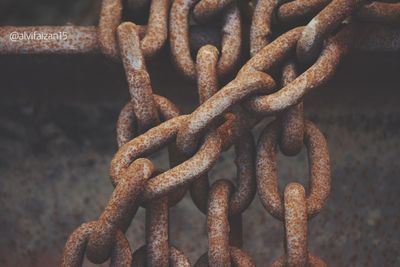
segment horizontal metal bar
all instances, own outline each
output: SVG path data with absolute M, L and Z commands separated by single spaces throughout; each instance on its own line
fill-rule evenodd
M 95 53 L 100 53 L 98 41 L 97 27 L 93 26 L 43 26 L 21 27 L 5 26 L 0 28 L 0 54 L 72 54 Z

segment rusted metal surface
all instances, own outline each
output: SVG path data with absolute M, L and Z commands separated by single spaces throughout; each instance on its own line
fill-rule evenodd
M 208 235 L 208 261 L 211 266 L 230 266 L 229 232 L 230 230 L 228 217 L 229 213 L 229 198 L 232 193 L 233 187 L 229 181 L 220 180 L 213 184 L 210 191 L 209 198 L 207 219 Z
M 387 23 L 394 24 L 395 25 L 400 23 L 400 3 L 387 3 L 374 1 L 363 6 L 359 10 L 356 15 L 358 19 L 365 20 L 374 22 Z
M 291 183 L 286 186 L 284 192 L 285 227 L 286 253 L 287 266 L 307 266 L 308 252 L 307 245 L 307 210 L 305 190 L 303 186 L 295 183 Z
M 28 57 L 18 59 L 4 58 L 0 66 L 5 76 L 4 98 L 1 103 L 1 171 L 1 201 L 4 212 L 1 219 L 3 237 L 1 241 L 2 261 L 4 266 L 58 266 L 64 244 L 69 234 L 83 222 L 96 219 L 100 214 L 110 195 L 112 187 L 108 180 L 107 171 L 109 161 L 116 149 L 114 126 L 119 110 L 128 98 L 127 89 L 120 75 L 113 74 L 92 59 L 81 61 L 79 57 L 68 64 L 58 57 L 48 59 L 43 66 L 41 62 L 25 64 L 21 71 L 32 87 L 26 87 L 11 81 L 12 74 Z M 327 206 L 309 225 L 309 249 L 331 266 L 394 266 L 398 265 L 395 248 L 398 244 L 397 205 L 398 169 L 395 164 L 398 153 L 393 149 L 398 143 L 398 114 L 396 82 L 397 60 L 387 58 L 386 63 L 364 64 L 372 60 L 371 56 L 363 55 L 362 59 L 354 59 L 341 66 L 338 74 L 327 87 L 323 87 L 306 99 L 306 116 L 316 122 L 327 136 L 332 162 L 332 193 Z M 259 266 L 268 265 L 283 253 L 283 225 L 266 212 L 257 197 L 243 215 L 244 249 Z M 192 265 L 207 249 L 205 218 L 194 206 L 188 195 L 171 211 L 170 240 L 190 258 Z M 67 81 L 56 93 L 53 89 L 47 93 L 42 108 L 46 110 L 44 121 L 38 119 L 39 113 L 26 113 L 31 104 L 21 99 L 21 95 L 29 93 L 32 89 L 44 96 L 40 83 L 29 76 L 32 71 L 39 78 L 50 73 L 54 80 L 50 80 L 50 87 L 57 84 L 58 77 L 66 73 L 79 77 L 77 66 L 93 65 L 100 80 L 89 77 L 80 79 L 82 83 L 75 87 L 72 80 Z M 305 168 L 307 160 L 303 152 L 301 157 L 278 159 L 281 182 L 299 178 L 307 186 Z M 140 209 L 127 233 L 133 251 L 144 244 L 144 210 Z M 211 177 L 231 179 L 236 176 L 236 169 L 232 164 L 235 154 L 233 150 L 227 152 L 211 172 Z M 26 124 L 25 118 L 40 126 L 39 139 L 48 142 L 44 152 L 34 152 L 34 125 Z M 178 82 L 165 88 L 166 78 L 154 90 L 171 98 L 173 88 L 196 90 L 195 86 L 187 87 Z M 193 97 L 177 104 L 182 107 L 189 104 L 193 107 L 197 104 L 194 92 Z M 154 163 L 161 164 L 168 161 L 166 155 L 154 157 Z M 111 92 L 109 88 L 119 80 L 122 84 Z M 16 98 L 11 92 L 22 91 L 20 97 Z M 13 108 L 15 117 L 10 118 L 9 107 Z M 54 68 L 60 61 L 64 63 L 60 69 Z M 36 242 L 25 242 L 28 235 Z M 10 137 L 6 130 L 15 133 L 15 138 Z M 348 73 L 353 71 L 355 76 L 349 80 Z M 166 64 L 163 70 L 168 71 L 170 66 Z M 87 92 L 87 99 L 79 92 Z M 386 151 L 377 158 L 378 151 Z M 93 100 L 92 92 L 98 93 Z M 85 266 L 91 266 L 86 259 Z M 21 184 L 17 190 L 15 183 Z M 80 133 L 76 138 L 74 132 Z
M 118 26 L 120 25 L 122 17 L 122 0 L 106 0 L 102 2 L 101 12 L 100 15 L 98 31 L 99 37 L 99 42 L 101 49 L 102 53 L 114 59 L 118 59 L 119 55 L 116 32 Z
M 300 103 L 290 108 L 281 115 L 282 131 L 282 136 L 280 142 L 280 148 L 283 153 L 288 156 L 295 155 L 299 153 L 303 145 L 304 133 L 304 106 L 302 101 Z M 296 64 L 292 62 L 288 62 L 283 66 L 282 71 L 282 86 L 285 86 L 294 80 L 297 76 Z
M 302 63 L 312 63 L 317 58 L 324 40 L 329 34 L 341 24 L 343 20 L 361 6 L 361 4 L 367 2 L 363 0 L 334 0 L 327 5 L 324 9 L 309 22 L 303 32 L 301 37 L 298 42 L 297 47 L 297 56 Z
M 165 0 L 142 1 L 137 3 L 127 3 L 135 17 L 144 10 L 148 25 L 139 25 L 126 20 L 125 2 L 118 0 L 103 0 L 98 27 L 69 26 L 29 28 L 0 27 L 1 37 L 5 44 L 2 54 L 70 54 L 99 52 L 123 66 L 131 98 L 120 113 L 117 125 L 117 139 L 119 147 L 112 160 L 109 172 L 114 189 L 109 200 L 97 220 L 81 225 L 70 237 L 66 244 L 62 261 L 62 266 L 81 266 L 85 254 L 90 262 L 100 264 L 110 260 L 111 266 L 190 266 L 184 252 L 173 247 L 170 242 L 170 208 L 180 202 L 189 186 L 194 203 L 207 217 L 208 252 L 197 261 L 196 266 L 255 266 L 253 260 L 242 248 L 245 237 L 243 228 L 247 217 L 241 214 L 249 207 L 257 191 L 262 204 L 270 214 L 281 221 L 285 231 L 285 255 L 273 262 L 271 266 L 326 266 L 323 260 L 308 252 L 308 221 L 325 207 L 331 188 L 331 169 L 327 141 L 319 129 L 304 116 L 304 97 L 330 80 L 335 74 L 340 62 L 350 53 L 362 50 L 399 52 L 400 46 L 396 4 L 370 4 L 361 0 L 334 0 L 329 3 L 295 1 L 286 5 L 279 1 L 258 1 L 253 13 L 246 4 L 229 1 L 214 1 L 176 0 L 171 4 Z M 191 81 L 197 81 L 200 105 L 188 115 L 183 115 L 169 99 L 153 94 L 152 76 L 146 64 L 158 54 L 169 40 L 172 59 L 181 75 Z M 279 191 L 277 151 L 279 146 L 285 155 L 293 156 L 301 153 L 302 142 L 308 151 L 310 181 L 307 190 L 300 183 L 288 183 L 282 196 Z M 146 209 L 145 245 L 132 255 L 130 245 L 125 235 L 140 206 Z M 211 169 L 217 164 L 223 152 L 235 147 L 237 174 L 233 182 L 218 177 L 210 188 Z M 72 39 L 65 42 L 58 42 L 22 35 L 16 48 L 11 48 L 13 30 L 17 35 L 25 31 L 51 31 L 65 29 Z M 190 20 L 193 16 L 200 24 L 210 24 L 212 28 L 220 28 L 220 42 L 190 34 L 194 25 L 199 26 L 200 32 L 207 28 Z M 300 17 L 304 20 L 321 10 L 305 27 L 279 25 L 279 13 L 282 5 L 290 10 L 287 23 Z M 168 147 L 170 165 L 162 171 L 153 160 L 154 153 L 159 153 Z M 255 150 L 252 129 L 264 119 L 269 120 Z M 242 14 L 250 25 L 249 49 L 242 30 Z M 239 62 L 246 62 L 237 74 Z M 282 80 L 276 82 L 276 71 Z M 378 26 L 375 21 L 387 23 Z M 354 14 L 354 20 L 346 19 Z M 295 61 L 300 63 L 296 71 Z M 33 39 L 23 43 L 24 38 Z
M 307 18 L 315 15 L 327 5 L 332 1 L 330 0 L 297 0 L 293 1 L 290 1 L 281 5 L 278 10 L 277 15 L 280 22 L 285 23 L 293 23 L 306 17 Z
M 248 108 L 255 112 L 265 115 L 269 114 L 273 114 L 277 112 L 282 111 L 298 103 L 305 94 L 313 89 L 317 88 L 329 80 L 333 76 L 341 58 L 346 54 L 349 48 L 348 41 L 351 36 L 351 28 L 345 28 L 339 33 L 327 42 L 318 59 L 312 66 L 290 83 L 278 91 L 269 95 L 257 97 L 250 100 L 249 99 Z M 267 45 L 264 49 L 267 51 Z M 260 54 L 264 51 L 261 49 Z M 270 44 L 272 47 L 273 43 Z
M 258 1 L 254 10 L 251 27 L 250 34 L 250 53 L 252 57 L 256 54 L 265 46 L 271 41 L 272 37 L 272 23 L 273 13 L 278 5 L 279 0 L 262 0 Z
M 143 184 L 152 174 L 154 170 L 152 163 L 146 159 L 137 159 L 127 170 L 124 175 L 118 183 L 104 211 L 100 216 L 90 236 L 87 249 L 88 259 L 95 263 L 102 263 L 107 260 L 111 252 L 113 246 L 115 233 L 119 230 L 121 230 L 125 232 L 137 210 L 137 199 Z
M 275 217 L 281 220 L 284 220 L 284 206 L 278 188 L 278 174 L 276 158 L 279 130 L 278 123 L 268 125 L 261 135 L 260 139 L 258 143 L 256 164 L 258 189 L 261 200 L 268 211 Z M 330 165 L 328 149 L 324 136 L 315 125 L 310 122 L 306 122 L 304 141 L 308 151 L 310 171 L 310 190 L 307 196 L 307 213 L 309 217 L 316 215 L 322 208 L 325 204 L 329 195 L 331 186 L 330 175 Z
M 171 246 L 170 251 L 169 260 L 170 266 L 177 267 L 190 267 L 190 265 L 189 261 L 185 255 L 175 247 Z M 143 246 L 136 251 L 135 251 L 132 257 L 133 259 L 131 267 L 145 267 L 147 263 L 146 258 L 146 253 L 147 249 L 146 246 Z
M 118 39 L 120 46 L 120 51 L 129 87 L 129 91 L 132 99 L 133 107 L 138 124 L 138 131 L 141 133 L 154 126 L 159 122 L 158 113 L 154 102 L 150 76 L 147 71 L 144 56 L 140 45 L 140 41 L 137 28 L 133 23 L 122 23 L 118 28 Z
M 193 0 L 189 1 L 179 0 L 181 1 L 174 1 L 171 8 L 170 31 L 170 38 L 171 52 L 176 66 L 179 72 L 189 79 L 196 80 L 196 65 L 191 56 L 189 40 L 189 12 L 191 8 L 197 2 Z M 224 12 L 223 19 L 223 23 L 221 43 L 221 56 L 218 65 L 218 74 L 221 76 L 227 75 L 231 71 L 232 71 L 239 59 L 241 44 L 241 22 L 240 13 L 236 5 L 233 5 Z
M 220 1 L 212 0 L 200 0 L 195 6 L 193 10 L 193 14 L 197 22 L 203 23 L 208 21 L 213 18 L 217 15 L 221 14 L 225 8 L 226 8 L 231 4 L 235 2 L 232 0 L 224 0 Z
M 73 232 L 66 243 L 63 255 L 61 266 L 65 267 L 78 266 L 82 266 L 83 261 L 85 253 L 85 247 L 87 243 L 97 224 L 97 222 L 91 222 L 83 224 Z M 127 267 L 131 265 L 132 259 L 132 255 L 128 241 L 122 232 L 118 231 L 116 234 L 115 246 L 113 246 L 113 250 L 111 256 L 111 266 L 120 266 Z

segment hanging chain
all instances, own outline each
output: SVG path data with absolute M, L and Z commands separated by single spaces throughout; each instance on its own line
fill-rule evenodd
M 305 118 L 303 99 L 310 92 L 330 80 L 342 59 L 352 51 L 400 51 L 400 3 L 359 0 L 259 0 L 255 3 L 244 0 L 145 0 L 138 1 L 116 0 L 103 0 L 98 27 L 66 26 L 0 27 L 0 54 L 70 54 L 101 53 L 112 60 L 122 62 L 131 98 L 120 113 L 117 124 L 117 140 L 119 147 L 111 162 L 110 179 L 115 188 L 105 209 L 96 221 L 84 223 L 71 234 L 65 246 L 61 267 L 82 266 L 85 255 L 91 262 L 99 264 L 111 259 L 111 266 L 191 266 L 184 252 L 170 244 L 169 229 L 169 207 L 176 205 L 189 189 L 194 203 L 207 217 L 208 250 L 193 266 L 255 266 L 254 260 L 243 250 L 242 213 L 248 208 L 257 193 L 266 210 L 283 224 L 285 230 L 284 255 L 272 262 L 271 266 L 327 266 L 324 261 L 308 251 L 308 221 L 319 213 L 326 204 L 331 188 L 331 171 L 327 141 L 317 126 Z M 168 43 L 174 65 L 182 76 L 198 85 L 199 106 L 190 114 L 184 116 L 171 101 L 153 93 L 150 75 L 145 61 L 156 56 Z M 277 150 L 288 156 L 294 156 L 300 153 L 304 144 L 308 152 L 310 181 L 307 191 L 300 183 L 291 183 L 285 186 L 283 196 L 278 186 Z M 237 175 L 233 182 L 222 179 L 209 185 L 208 171 L 217 163 L 221 153 L 235 146 Z M 146 209 L 146 244 L 133 253 L 125 234 L 140 205 Z M 169 150 L 170 169 L 161 172 L 147 157 L 165 147 Z M 148 25 L 139 25 L 123 21 L 123 10 L 137 14 L 145 11 L 149 5 Z M 263 118 L 275 116 L 274 121 L 265 127 L 256 145 L 251 131 Z M 60 33 L 69 37 L 60 43 Z M 242 59 L 247 57 L 247 62 L 240 66 Z M 278 70 L 279 79 L 272 75 Z

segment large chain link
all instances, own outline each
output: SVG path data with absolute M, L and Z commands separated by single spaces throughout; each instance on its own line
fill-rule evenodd
M 98 27 L 65 26 L 51 27 L 0 27 L 0 54 L 18 53 L 25 54 L 55 53 L 62 54 L 101 53 L 112 60 L 122 62 L 131 98 L 120 113 L 117 124 L 117 140 L 119 148 L 111 162 L 110 179 L 115 188 L 105 209 L 98 220 L 82 224 L 70 236 L 65 246 L 61 266 L 82 266 L 85 253 L 91 262 L 100 264 L 111 258 L 111 266 L 191 266 L 184 252 L 170 244 L 169 229 L 169 208 L 181 200 L 189 187 L 194 204 L 207 216 L 208 250 L 194 266 L 255 266 L 254 260 L 243 250 L 242 214 L 252 202 L 256 192 L 268 212 L 283 223 L 285 230 L 284 255 L 273 262 L 270 266 L 326 266 L 323 260 L 308 251 L 307 222 L 325 207 L 331 189 L 329 151 L 325 137 L 317 127 L 305 118 L 303 98 L 310 92 L 330 80 L 345 55 L 354 50 L 373 51 L 400 51 L 400 3 L 359 0 L 259 0 L 255 3 L 244 0 L 150 0 L 137 1 L 103 0 Z M 167 99 L 153 93 L 150 75 L 145 61 L 156 56 L 168 42 L 174 64 L 182 76 L 198 84 L 199 105 L 191 114 L 181 115 L 179 109 Z M 308 191 L 300 183 L 291 183 L 285 186 L 283 196 L 278 186 L 278 170 L 277 157 L 278 147 L 286 157 L 299 154 L 304 144 L 308 151 L 310 180 Z M 235 181 L 218 180 L 210 186 L 207 172 L 218 162 L 221 152 L 235 146 L 237 173 Z M 140 205 L 146 209 L 146 244 L 132 254 L 125 234 Z M 36 31 L 51 34 L 65 31 L 69 38 L 62 42 L 55 39 L 29 39 L 25 42 L 12 42 L 10 34 Z M 171 168 L 162 172 L 146 157 L 168 146 Z M 134 14 L 143 13 L 149 5 L 147 26 L 123 21 L 123 9 Z M 275 116 L 275 120 L 263 130 L 256 146 L 251 131 L 264 117 Z M 243 57 L 248 61 L 240 67 Z

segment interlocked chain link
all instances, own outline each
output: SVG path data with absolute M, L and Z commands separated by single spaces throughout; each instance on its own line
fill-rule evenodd
M 269 213 L 282 222 L 285 230 L 284 255 L 272 262 L 270 266 L 327 266 L 324 261 L 308 251 L 308 221 L 320 212 L 326 204 L 331 188 L 331 171 L 327 141 L 317 126 L 305 118 L 303 100 L 306 95 L 331 79 L 343 58 L 351 51 L 400 51 L 400 3 L 396 1 L 384 2 L 360 0 L 259 0 L 254 2 L 245 0 L 103 0 L 98 27 L 67 26 L 15 27 L 10 26 L 0 27 L 0 54 L 71 54 L 100 53 L 113 60 L 123 64 L 131 98 L 121 111 L 117 124 L 117 140 L 119 148 L 112 160 L 109 175 L 115 188 L 105 209 L 96 221 L 84 223 L 71 234 L 65 246 L 61 267 L 82 266 L 85 254 L 91 262 L 99 264 L 111 259 L 111 266 L 191 266 L 183 251 L 171 245 L 169 234 L 169 207 L 176 205 L 189 189 L 194 203 L 207 216 L 208 250 L 193 266 L 255 266 L 254 260 L 243 250 L 242 214 L 250 205 L 256 193 Z M 171 101 L 153 93 L 150 76 L 145 61 L 156 56 L 168 44 L 174 65 L 182 76 L 198 85 L 199 106 L 190 114 L 184 116 Z M 277 150 L 288 156 L 294 156 L 300 153 L 304 144 L 308 152 L 310 180 L 308 190 L 297 182 L 286 185 L 282 196 L 278 185 Z M 209 185 L 208 172 L 217 162 L 221 154 L 233 145 L 235 149 L 237 172 L 234 182 L 222 179 Z M 146 243 L 133 254 L 125 234 L 140 205 L 146 209 Z M 35 31 L 51 34 L 61 32 L 68 33 L 68 39 L 62 42 L 52 39 L 30 39 L 23 42 L 12 42 L 9 34 Z M 162 172 L 146 157 L 166 147 L 169 151 L 170 169 Z M 148 25 L 137 25 L 122 18 L 124 9 L 135 14 L 148 12 Z M 272 116 L 276 119 L 266 126 L 256 145 L 251 131 L 262 119 Z

